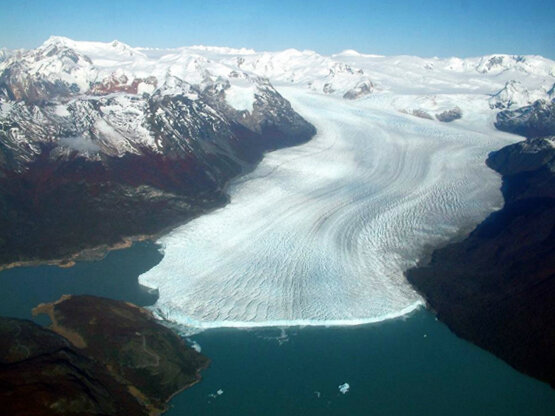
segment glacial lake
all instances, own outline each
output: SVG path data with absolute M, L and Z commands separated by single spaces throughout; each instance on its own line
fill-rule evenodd
M 190 337 L 212 361 L 210 368 L 203 371 L 203 381 L 173 398 L 168 416 L 203 415 L 356 415 L 551 415 L 555 405 L 555 391 L 545 384 L 523 375 L 492 355 L 455 336 L 427 310 L 420 309 L 407 316 L 374 324 L 346 327 L 299 327 L 263 329 L 210 329 Z M 1 315 L 32 319 L 31 308 L 42 302 L 54 301 L 64 294 L 89 294 L 130 301 L 143 306 L 153 304 L 157 297 L 137 284 L 138 276 L 156 265 L 162 258 L 155 243 L 141 242 L 127 249 L 110 252 L 102 261 L 80 262 L 74 267 L 65 269 L 52 266 L 22 267 L 0 272 Z M 349 391 L 342 395 L 338 387 L 345 383 L 349 383 Z

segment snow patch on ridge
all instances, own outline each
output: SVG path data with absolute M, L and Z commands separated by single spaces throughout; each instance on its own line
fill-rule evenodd
M 255 99 L 256 86 L 247 80 L 233 80 L 233 82 L 229 88 L 225 90 L 225 98 L 227 103 L 237 110 L 242 111 L 248 111 L 252 113 L 254 105 Z

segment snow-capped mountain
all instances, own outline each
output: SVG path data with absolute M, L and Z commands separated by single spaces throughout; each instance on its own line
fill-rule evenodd
M 528 89 L 519 81 L 513 80 L 506 82 L 505 86 L 498 92 L 491 97 L 489 101 L 491 108 L 496 108 L 500 109 L 509 108 L 513 108 L 525 106 L 535 101 L 548 98 L 552 95 L 547 91 L 545 87 L 541 87 L 537 89 Z
M 3 63 L 0 71 L 10 70 L 17 60 L 20 72 L 44 81 L 68 83 L 68 88 L 74 84 L 74 92 L 85 93 L 95 86 L 114 84 L 135 88 L 140 92 L 152 92 L 153 88 L 162 86 L 169 75 L 194 85 L 214 81 L 218 78 L 230 79 L 233 85 L 246 78 L 266 77 L 275 85 L 295 85 L 304 86 L 316 92 L 341 96 L 358 87 L 368 93 L 377 87 L 379 91 L 389 91 L 397 93 L 434 92 L 480 93 L 492 95 L 504 88 L 506 83 L 513 81 L 520 82 L 524 89 L 535 90 L 541 87 L 549 91 L 555 74 L 555 63 L 542 57 L 534 56 L 493 55 L 475 58 L 423 58 L 407 56 L 396 56 L 390 57 L 362 54 L 349 50 L 330 56 L 324 56 L 312 51 L 285 50 L 280 52 L 256 52 L 252 50 L 197 46 L 169 49 L 134 48 L 118 41 L 108 43 L 75 41 L 61 37 L 52 37 L 35 50 L 29 51 L 19 58 Z M 156 85 L 143 81 L 150 77 L 156 78 Z
M 256 164 L 263 152 L 307 141 L 316 132 L 279 92 L 290 88 L 330 99 L 347 106 L 354 100 L 367 100 L 372 106 L 402 117 L 419 117 L 423 123 L 492 123 L 499 108 L 530 104 L 537 99 L 553 100 L 555 62 L 541 57 L 500 55 L 463 59 L 368 55 L 349 50 L 331 56 L 291 49 L 279 52 L 258 52 L 248 49 L 196 46 L 168 49 L 132 47 L 116 40 L 109 43 L 76 41 L 53 36 L 37 49 L 22 51 L 1 50 L 0 59 L 0 222 L 2 251 L 7 259 L 58 256 L 82 246 L 116 241 L 122 236 L 155 231 L 225 200 L 226 181 Z M 95 216 L 108 219 L 111 227 L 99 228 L 98 222 L 88 223 Z M 52 210 L 52 201 L 71 205 L 73 209 Z M 49 238 L 58 239 L 57 235 L 74 235 L 59 244 L 50 244 Z M 40 233 L 43 243 L 28 243 Z M 29 255 L 29 246 L 37 248 Z
M 0 64 L 0 241 L 3 262 L 20 259 L 61 257 L 85 247 L 116 242 L 123 236 L 154 232 L 224 202 L 226 183 L 233 177 L 255 165 L 265 151 L 308 141 L 316 130 L 293 110 L 267 79 L 228 68 L 199 55 L 176 54 L 174 58 L 148 58 L 145 54 L 119 42 L 105 44 L 73 41 L 54 37 L 38 48 L 10 57 Z
M 6 48 L 0 48 L 0 63 L 4 61 L 14 54 L 14 52 L 13 51 Z
M 495 125 L 497 129 L 518 134 L 530 138 L 540 138 L 555 135 L 555 101 L 538 100 L 531 105 L 521 107 L 514 110 L 503 110 L 497 114 Z
M 289 122 L 297 122 L 289 105 L 266 79 L 231 68 L 196 54 L 180 53 L 150 59 L 143 53 L 117 41 L 108 44 L 72 41 L 54 36 L 38 48 L 8 59 L 0 65 L 0 120 L 5 125 L 2 138 L 8 148 L 12 149 L 14 157 L 5 159 L 15 164 L 14 168 L 21 168 L 42 153 L 41 144 L 58 145 L 54 153 L 59 155 L 76 150 L 86 157 L 98 159 L 99 155 L 120 156 L 127 154 L 140 154 L 145 150 L 165 155 L 171 150 L 173 156 L 199 153 L 198 146 L 229 147 L 228 141 L 236 124 L 259 134 L 266 125 L 283 127 Z M 86 141 L 92 144 L 84 147 L 77 144 Z M 209 146 L 203 139 L 213 137 Z
M 311 51 L 286 50 L 281 52 L 256 52 L 252 50 L 196 46 L 173 49 L 135 48 L 118 41 L 108 43 L 75 41 L 66 38 L 53 36 L 37 49 L 18 53 L 3 50 L 0 65 L 0 120 L 4 125 L 16 123 L 3 136 L 12 149 L 24 143 L 24 156 L 26 163 L 41 152 L 36 143 L 69 143 L 68 137 L 82 136 L 94 143 L 101 152 L 111 155 L 140 152 L 139 147 L 162 153 L 168 137 L 160 138 L 149 123 L 153 118 L 151 102 L 169 96 L 186 98 L 201 120 L 210 120 L 214 127 L 228 115 L 240 124 L 255 128 L 262 120 L 259 113 L 266 96 L 280 96 L 274 87 L 294 85 L 317 93 L 352 99 L 367 97 L 378 99 L 402 112 L 433 120 L 445 112 L 460 112 L 463 116 L 466 108 L 475 106 L 476 97 L 486 97 L 490 107 L 500 109 L 527 105 L 539 99 L 552 99 L 555 74 L 555 62 L 536 56 L 495 55 L 469 59 L 449 58 L 388 57 L 362 54 L 350 50 L 331 56 L 323 56 Z M 191 140 L 176 147 L 193 152 Z M 211 110 L 198 112 L 200 107 Z
M 230 102 L 234 102 L 232 97 L 241 94 L 243 101 L 254 100 L 255 80 L 260 77 L 271 78 L 273 82 L 303 84 L 314 90 L 331 94 L 335 92 L 344 94 L 355 88 L 351 96 L 357 92 L 368 93 L 372 91 L 372 83 L 362 70 L 309 51 L 288 50 L 276 53 L 257 53 L 253 51 L 198 46 L 168 50 L 134 48 L 117 41 L 111 43 L 79 42 L 59 37 L 51 37 L 37 49 L 26 53 L 19 59 L 5 62 L 0 68 L 3 73 L 4 95 L 12 99 L 39 100 L 43 98 L 40 93 L 55 93 L 66 97 L 89 93 L 95 94 L 113 92 L 152 93 L 156 87 L 162 87 L 168 79 L 177 78 L 190 84 L 203 86 L 224 79 L 230 81 Z M 44 86 L 38 92 L 35 83 Z

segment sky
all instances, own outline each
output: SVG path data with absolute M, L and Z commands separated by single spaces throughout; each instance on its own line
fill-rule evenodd
M 145 1 L 111 0 L 86 1 L 82 0 L 0 0 L 0 47 L 15 48 L 35 48 L 53 34 L 79 40 L 111 41 L 116 39 L 134 46 L 157 47 L 172 47 L 201 44 L 215 46 L 243 47 L 272 51 L 290 48 L 314 50 L 322 54 L 330 54 L 353 48 L 360 52 L 386 55 L 453 56 L 466 57 L 497 53 L 522 54 L 536 54 L 555 59 L 555 0 L 453 0 L 376 1 L 370 0 L 278 0 L 238 1 L 192 0 L 187 1 L 165 0 Z

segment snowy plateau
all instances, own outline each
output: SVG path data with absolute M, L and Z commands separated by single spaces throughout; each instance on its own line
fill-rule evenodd
M 24 52 L 2 52 L 0 72 L 18 60 L 25 65 L 25 76 L 39 78 L 53 84 L 62 80 L 83 96 L 104 88 L 112 99 L 101 110 L 110 117 L 96 119 L 96 130 L 104 132 L 102 142 L 82 140 L 73 147 L 93 158 L 96 150 L 118 155 L 136 151 L 135 143 L 163 151 L 144 123 L 143 103 L 134 97 L 154 94 L 185 95 L 194 102 L 202 85 L 212 85 L 223 90 L 227 104 L 247 116 L 267 89 L 272 87 L 291 103 L 293 109 L 318 129 L 316 135 L 309 143 L 268 153 L 254 171 L 230 183 L 230 204 L 180 226 L 158 240 L 165 255 L 159 264 L 138 278 L 141 284 L 159 291 L 159 299 L 152 309 L 165 319 L 197 328 L 232 326 L 344 325 L 374 322 L 408 313 L 424 302 L 405 279 L 403 272 L 420 261 L 434 248 L 468 232 L 503 203 L 500 176 L 484 164 L 488 153 L 523 138 L 496 130 L 493 124 L 498 110 L 528 105 L 537 99 L 552 100 L 555 80 L 555 62 L 538 56 L 494 55 L 467 59 L 364 55 L 351 50 L 326 57 L 312 51 L 257 52 L 252 50 L 197 46 L 172 49 L 137 48 L 115 41 L 111 43 L 82 42 L 53 36 L 42 47 L 42 60 Z M 61 100 L 53 111 L 62 118 L 70 111 L 76 111 L 71 100 Z M 13 101 L 0 101 L 0 123 L 16 110 Z M 53 59 L 61 50 L 72 51 L 67 60 Z M 27 139 L 14 133 L 14 147 Z M 72 146 L 67 137 L 61 144 Z

